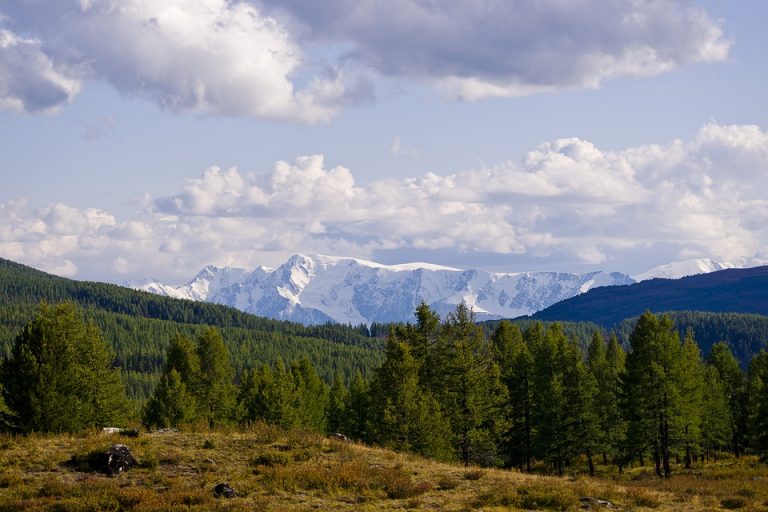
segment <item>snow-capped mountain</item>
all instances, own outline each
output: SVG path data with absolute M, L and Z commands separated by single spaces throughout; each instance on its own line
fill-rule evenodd
M 728 261 L 718 261 L 708 258 L 684 260 L 671 263 L 655 267 L 643 273 L 632 276 L 633 279 L 638 282 L 656 278 L 677 279 L 688 276 L 708 273 L 716 271 L 734 268 L 749 268 L 768 264 L 768 260 L 764 260 L 752 257 L 744 257 Z
M 385 265 L 358 259 L 315 255 L 311 256 L 296 255 L 275 269 L 260 267 L 250 272 L 243 269 L 207 266 L 189 283 L 177 288 L 152 281 L 137 284 L 130 287 L 164 295 L 229 305 L 250 313 L 273 318 L 312 324 L 330 321 L 355 324 L 377 322 L 412 321 L 415 307 L 423 300 L 443 316 L 463 301 L 474 309 L 479 319 L 516 317 L 529 314 L 598 286 L 631 284 L 635 281 L 625 274 L 600 272 L 581 274 L 553 272 L 497 273 L 478 270 L 465 270 L 422 263 L 399 265 Z

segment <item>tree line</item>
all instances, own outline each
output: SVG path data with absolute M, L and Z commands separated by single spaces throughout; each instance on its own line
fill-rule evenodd
M 359 371 L 350 379 L 339 373 L 325 381 L 307 357 L 273 361 L 236 371 L 221 331 L 210 327 L 193 336 L 176 334 L 168 346 L 159 381 L 138 415 L 147 428 L 200 424 L 214 427 L 264 421 L 288 428 L 297 427 L 345 434 L 353 439 L 448 461 L 530 470 L 542 469 L 559 474 L 579 463 L 594 475 L 596 464 L 615 464 L 620 471 L 629 465 L 651 463 L 659 476 L 670 476 L 675 460 L 689 467 L 696 460 L 717 458 L 725 453 L 768 455 L 768 352 L 756 354 L 745 373 L 725 343 L 716 343 L 704 359 L 690 329 L 681 339 L 670 317 L 642 314 L 629 335 L 629 349 L 626 353 L 615 334 L 605 339 L 598 329 L 586 348 L 558 324 L 528 323 L 524 329 L 510 322 L 499 322 L 489 335 L 476 323 L 472 311 L 462 303 L 443 320 L 424 303 L 417 308 L 415 323 L 390 327 L 382 364 L 367 378 Z M 17 337 L 1 370 L 4 426 L 17 431 L 73 431 L 130 421 L 131 411 L 109 346 L 92 322 L 87 322 L 73 303 L 42 307 Z

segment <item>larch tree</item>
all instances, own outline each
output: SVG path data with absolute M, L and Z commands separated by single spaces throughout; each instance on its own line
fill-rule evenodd
M 26 432 L 32 431 L 75 432 L 85 428 L 125 421 L 128 409 L 124 387 L 118 370 L 112 368 L 113 353 L 96 327 L 84 321 L 81 312 L 74 303 L 67 302 L 53 306 L 42 303 L 33 319 L 28 322 L 15 340 L 9 358 L 3 362 L 1 373 L 3 397 L 10 413 L 4 419 L 12 428 Z

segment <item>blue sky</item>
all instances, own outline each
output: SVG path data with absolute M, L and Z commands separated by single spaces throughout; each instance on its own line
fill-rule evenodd
M 390 3 L 362 0 L 228 2 L 224 0 L 63 0 L 52 5 L 26 0 L 8 0 L 0 7 L 0 256 L 71 277 L 116 281 L 152 276 L 178 284 L 207 263 L 241 266 L 274 265 L 299 252 L 361 257 L 392 264 L 415 260 L 493 270 L 640 271 L 669 261 L 698 257 L 765 257 L 768 246 L 768 134 L 766 3 L 759 0 L 722 2 L 566 0 L 503 2 L 394 0 Z

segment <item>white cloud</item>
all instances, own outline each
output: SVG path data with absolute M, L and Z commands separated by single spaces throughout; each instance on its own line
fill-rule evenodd
M 48 99 L 51 108 L 69 100 L 77 91 L 78 82 L 71 86 L 52 71 L 54 64 L 77 65 L 86 68 L 94 78 L 107 81 L 127 96 L 146 98 L 169 110 L 231 116 L 249 116 L 307 122 L 326 121 L 335 111 L 335 106 L 345 94 L 345 81 L 338 76 L 331 79 L 316 77 L 306 89 L 297 91 L 293 79 L 303 63 L 303 53 L 283 25 L 248 3 L 223 0 L 128 0 L 117 2 L 110 0 L 91 0 L 87 2 L 65 0 L 54 5 L 22 2 L 14 2 L 6 8 L 11 21 L 27 32 L 38 34 L 39 40 L 18 40 L 12 48 L 29 47 L 27 53 L 46 47 L 50 56 L 41 53 L 34 68 L 22 62 L 5 64 L 30 92 L 40 89 L 44 78 L 67 92 Z M 32 110 L 25 101 L 19 106 L 24 110 Z
M 0 5 L 0 62 L 0 108 L 30 112 L 52 112 L 71 101 L 86 79 L 108 82 L 126 96 L 147 99 L 170 111 L 231 116 L 245 116 L 313 123 L 327 121 L 344 105 L 367 101 L 375 96 L 372 81 L 385 77 L 430 83 L 459 99 L 520 96 L 576 88 L 593 88 L 614 77 L 646 77 L 698 62 L 716 62 L 726 58 L 732 43 L 724 38 L 720 22 L 685 0 L 623 1 L 587 0 L 524 0 L 508 2 L 393 0 L 386 2 L 374 0 L 308 2 L 304 0 L 64 0 L 53 2 L 11 0 Z
M 56 65 L 44 51 L 40 40 L 21 37 L 8 30 L 0 28 L 0 109 L 22 112 L 36 112 L 53 113 L 62 105 L 70 102 L 79 91 L 81 85 L 78 75 L 73 69 Z
M 723 259 L 752 255 L 768 249 L 768 135 L 757 126 L 723 126 L 710 122 L 691 140 L 605 151 L 584 140 L 573 138 L 547 142 L 526 153 L 519 161 L 447 175 L 429 173 L 420 178 L 381 180 L 365 185 L 357 184 L 351 171 L 341 166 L 328 167 L 321 155 L 299 157 L 292 162 L 277 162 L 270 172 L 248 173 L 215 167 L 188 181 L 177 195 L 149 200 L 133 219 L 118 219 L 106 211 L 55 204 L 35 211 L 24 200 L 0 204 L 0 255 L 34 265 L 86 277 L 108 278 L 118 271 L 129 277 L 162 277 L 182 281 L 207 263 L 247 266 L 276 263 L 297 252 L 317 252 L 370 258 L 382 253 L 441 255 L 508 255 L 540 267 L 547 262 L 605 264 L 634 255 L 658 252 L 673 258 L 692 254 Z

